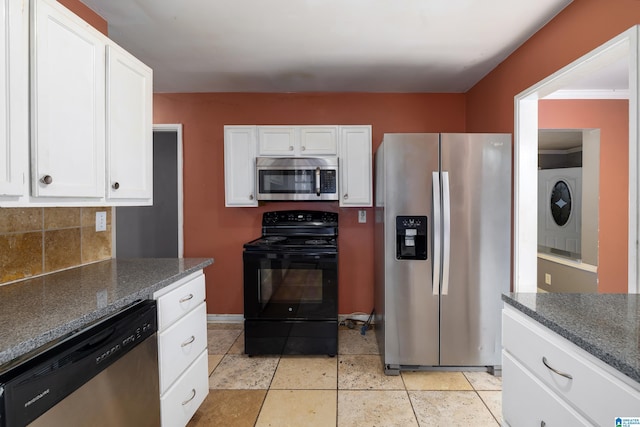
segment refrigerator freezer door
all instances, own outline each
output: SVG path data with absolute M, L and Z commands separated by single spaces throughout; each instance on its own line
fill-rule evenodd
M 444 366 L 501 366 L 501 292 L 508 292 L 510 280 L 511 135 L 467 134 L 441 134 L 441 159 L 442 173 L 449 177 L 450 235 L 443 238 L 449 241 L 450 255 L 449 264 L 442 267 L 448 269 L 448 289 L 441 297 L 440 364 Z
M 437 134 L 387 134 L 384 138 L 384 225 L 385 254 L 384 259 L 384 362 L 386 366 L 413 365 L 438 365 L 438 319 L 439 297 L 432 292 L 438 283 L 432 284 L 433 236 L 432 172 L 438 171 L 439 142 Z M 397 243 L 396 220 L 399 215 L 412 217 L 427 216 L 427 260 L 413 260 L 397 259 L 396 254 Z

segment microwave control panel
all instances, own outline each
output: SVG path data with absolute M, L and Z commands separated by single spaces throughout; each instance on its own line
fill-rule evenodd
M 326 193 L 333 194 L 337 192 L 337 171 L 334 169 L 327 170 L 320 170 L 320 189 L 321 193 Z

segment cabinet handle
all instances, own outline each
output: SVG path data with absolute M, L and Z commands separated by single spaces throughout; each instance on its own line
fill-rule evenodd
M 182 402 L 182 406 L 186 405 L 187 404 L 195 398 L 196 394 L 196 390 L 194 389 L 192 389 L 191 394 L 191 396 L 186 400 Z
M 183 303 L 192 299 L 193 299 L 194 295 L 193 294 L 189 294 L 189 295 L 184 297 L 179 300 L 180 303 Z
M 289 151 L 293 151 L 294 149 L 294 147 L 293 146 L 289 146 Z
M 254 198 L 255 197 L 251 194 L 250 196 L 249 194 L 249 200 L 253 200 Z
M 304 147 L 303 145 L 301 148 L 301 151 L 305 151 L 306 149 L 305 145 Z
M 572 375 L 563 372 L 556 369 L 549 365 L 548 361 L 547 361 L 546 357 L 543 356 L 542 361 L 545 366 L 550 370 L 556 374 L 571 380 L 573 379 Z
M 112 188 L 115 190 L 118 190 L 120 186 L 121 185 L 117 182 L 116 182 L 112 184 Z
M 40 180 L 42 183 L 47 185 L 51 184 L 53 180 L 51 176 L 49 175 L 44 175 Z
M 349 197 L 347 193 L 345 193 L 343 197 L 345 200 L 349 198 L 347 197 Z
M 181 346 L 183 348 L 191 344 L 195 341 L 195 336 L 192 335 L 189 339 L 182 343 Z

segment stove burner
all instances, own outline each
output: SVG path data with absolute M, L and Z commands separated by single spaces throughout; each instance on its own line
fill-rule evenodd
M 306 240 L 305 243 L 307 245 L 324 245 L 328 243 L 326 240 L 322 239 L 313 239 L 309 240 Z

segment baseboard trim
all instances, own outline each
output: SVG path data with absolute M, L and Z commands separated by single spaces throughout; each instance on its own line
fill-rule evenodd
M 207 323 L 244 323 L 244 316 L 241 314 L 207 314 Z
M 207 314 L 207 323 L 243 323 L 245 317 L 241 314 Z M 358 320 L 356 321 L 366 322 L 370 316 L 366 314 L 340 314 L 338 317 L 339 322 L 343 322 L 347 319 Z M 372 317 L 372 319 L 372 325 L 374 322 Z

